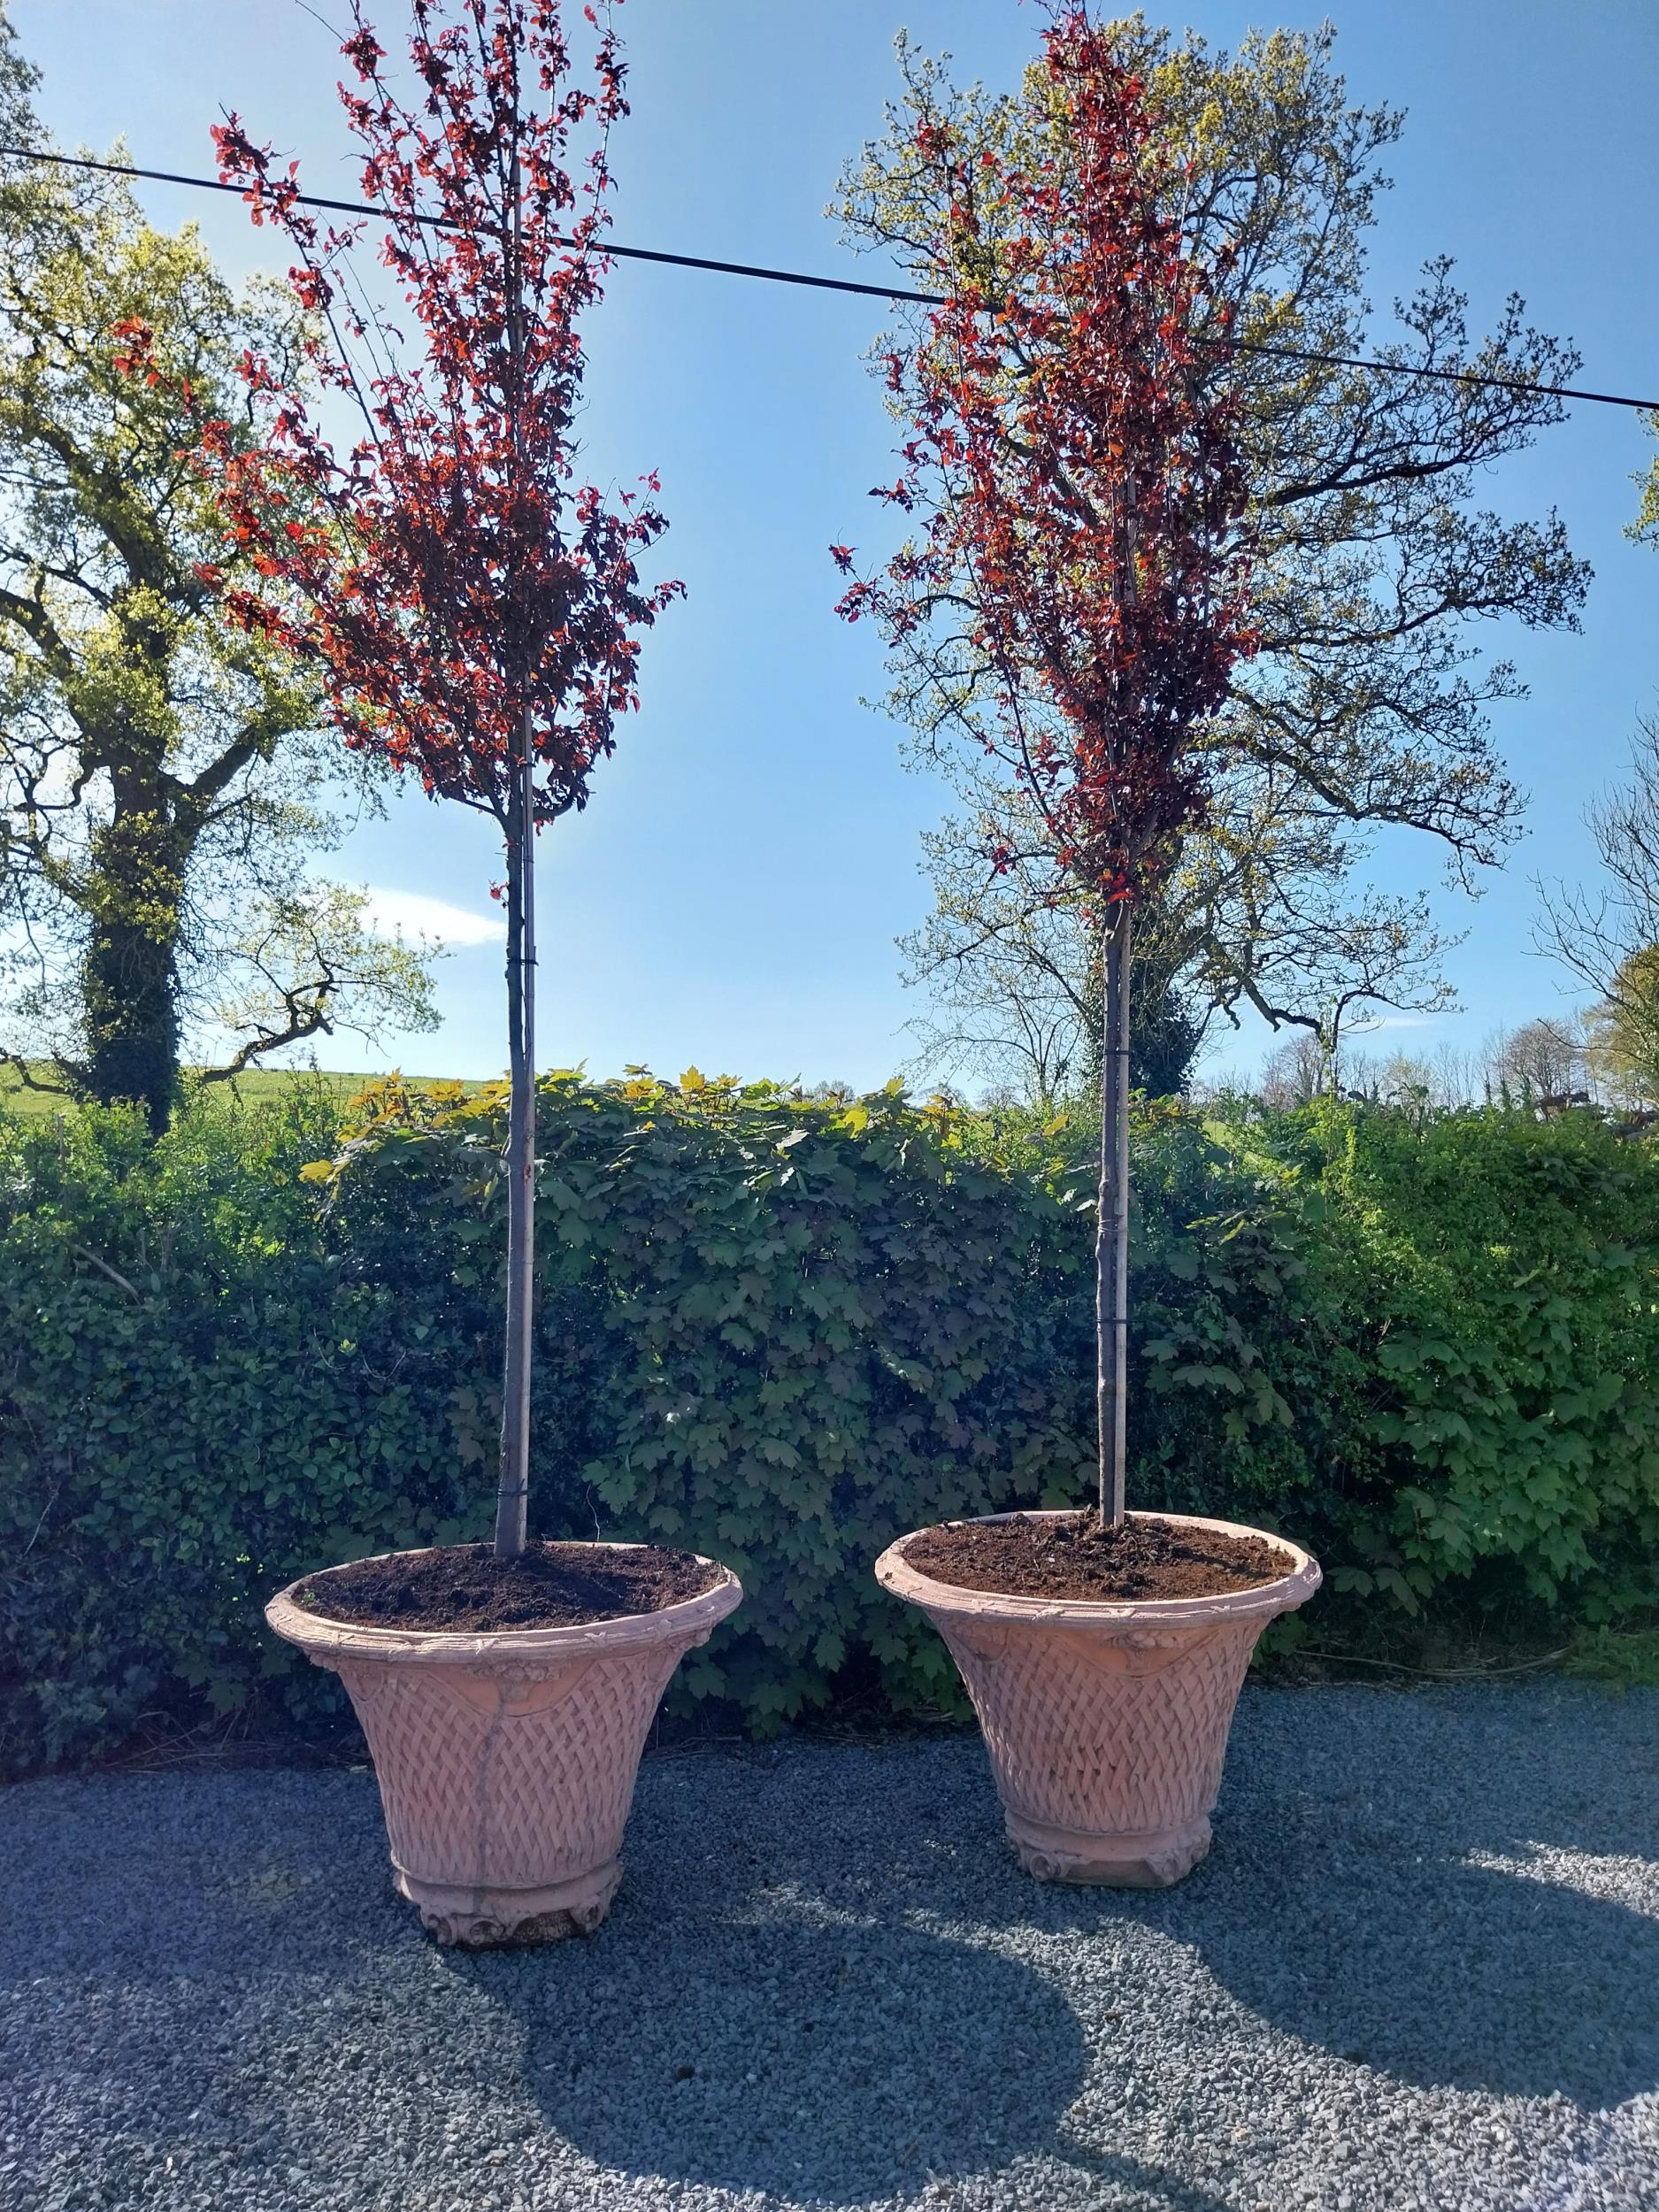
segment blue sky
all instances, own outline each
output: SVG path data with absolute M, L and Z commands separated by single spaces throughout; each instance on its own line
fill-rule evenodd
M 893 941 L 924 916 L 918 838 L 941 810 L 941 792 L 901 768 L 897 730 L 858 702 L 884 689 L 875 640 L 835 620 L 828 542 L 875 535 L 866 487 L 888 474 L 889 426 L 858 357 L 881 323 L 879 303 L 624 265 L 590 329 L 592 467 L 626 480 L 656 465 L 672 523 L 662 562 L 689 590 L 646 646 L 643 701 L 583 817 L 541 840 L 541 1057 L 610 1074 L 627 1062 L 878 1085 L 909 1057 L 916 996 L 901 987 Z M 1332 0 L 1350 95 L 1410 111 L 1372 247 L 1372 296 L 1386 306 L 1431 253 L 1455 255 L 1479 326 L 1518 289 L 1537 322 L 1578 342 L 1594 388 L 1659 391 L 1659 8 L 1640 0 Z M 617 150 L 618 240 L 830 273 L 850 269 L 823 213 L 841 160 L 879 127 L 899 27 L 993 85 L 1010 83 L 1037 40 L 1035 12 L 1011 0 L 626 0 L 634 115 Z M 1586 874 L 1594 859 L 1578 817 L 1588 795 L 1621 770 L 1637 713 L 1659 704 L 1659 557 L 1623 539 L 1647 445 L 1636 418 L 1587 407 L 1489 479 L 1482 500 L 1517 515 L 1556 504 L 1597 575 L 1581 636 L 1491 633 L 1532 687 L 1494 726 L 1530 801 L 1527 840 L 1476 904 L 1440 889 L 1441 923 L 1470 933 L 1450 966 L 1464 1009 L 1399 1041 L 1474 1047 L 1494 1028 L 1565 1005 L 1555 972 L 1529 952 L 1533 876 Z M 141 165 L 211 170 L 208 128 L 221 105 L 241 109 L 255 134 L 297 154 L 313 189 L 356 192 L 334 101 L 335 41 L 292 0 L 12 0 L 22 45 L 46 73 L 40 106 L 61 144 L 102 146 L 123 134 Z M 442 1031 L 373 1052 L 343 1035 L 319 1056 L 324 1064 L 483 1076 L 504 1061 L 500 950 L 487 888 L 500 864 L 481 824 L 411 792 L 352 835 L 334 872 L 374 887 L 388 913 L 440 902 L 456 949 L 439 970 Z M 236 202 L 143 187 L 154 220 L 196 219 L 228 271 L 274 265 Z M 1255 24 L 1317 19 L 1188 0 L 1179 17 L 1223 46 Z M 1401 838 L 1376 856 L 1378 882 L 1440 886 L 1430 847 Z M 1214 1053 L 1210 1071 L 1258 1064 L 1265 1033 L 1254 1030 Z M 402 0 L 381 0 L 382 32 L 402 24 Z

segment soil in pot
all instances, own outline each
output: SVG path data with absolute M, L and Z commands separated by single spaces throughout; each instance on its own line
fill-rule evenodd
M 1020 1597 L 1120 1602 L 1194 1598 L 1233 1593 L 1276 1581 L 1295 1571 L 1293 1558 L 1271 1541 L 1133 1518 L 1116 1528 L 1102 1527 L 1094 1511 L 1061 1517 L 950 1523 L 921 1532 L 904 1546 L 905 1563 L 937 1581 L 959 1587 Z
M 449 1547 L 357 1561 L 313 1578 L 295 1593 L 297 1602 L 326 1619 L 368 1626 L 465 1633 L 571 1626 L 660 1611 L 712 1588 L 724 1571 L 691 1553 L 656 1547 L 610 1550 L 574 1542 L 533 1542 L 517 1560 L 499 1562 L 487 1544 Z

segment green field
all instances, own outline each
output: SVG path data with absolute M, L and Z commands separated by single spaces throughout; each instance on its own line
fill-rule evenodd
M 213 1091 L 254 1104 L 273 1101 L 296 1083 L 322 1086 L 344 1102 L 378 1078 L 373 1073 L 315 1071 L 304 1069 L 253 1069 L 236 1078 L 208 1087 Z M 25 1117 L 48 1118 L 57 1113 L 75 1111 L 75 1102 L 65 1094 L 26 1088 L 14 1068 L 0 1065 L 0 1106 Z M 406 1079 L 417 1088 L 450 1079 L 433 1075 L 410 1075 Z M 469 1094 L 483 1087 L 480 1081 L 467 1080 L 463 1087 Z M 34 1071 L 37 1079 L 44 1080 L 48 1071 L 37 1065 Z M 196 1071 L 186 1071 L 187 1081 Z

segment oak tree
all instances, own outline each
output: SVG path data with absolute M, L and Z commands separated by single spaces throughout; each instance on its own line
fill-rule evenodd
M 137 1100 L 158 1129 L 173 1108 L 182 1052 L 213 1056 L 207 1074 L 228 1077 L 274 1050 L 334 1029 L 432 1026 L 426 973 L 417 952 L 371 927 L 363 894 L 316 878 L 313 856 L 336 838 L 340 809 L 373 803 L 373 782 L 338 775 L 335 747 L 320 733 L 311 684 L 277 645 L 235 626 L 197 569 L 211 555 L 232 579 L 251 576 L 248 553 L 221 549 L 216 507 L 186 458 L 198 409 L 216 411 L 233 449 L 252 435 L 237 365 L 248 347 L 293 365 L 300 335 L 289 304 L 234 292 L 217 273 L 192 227 L 172 235 L 149 226 L 123 182 L 15 159 L 0 168 L 0 948 L 7 1001 L 4 1057 L 17 1080 L 104 1101 Z M 0 12 L 0 127 L 9 146 L 44 146 L 30 103 L 35 81 Z M 133 374 L 136 333 L 151 373 Z

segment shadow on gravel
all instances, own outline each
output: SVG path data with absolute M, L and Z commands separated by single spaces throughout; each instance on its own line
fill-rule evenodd
M 818 1923 L 793 1914 L 725 1922 L 712 1944 L 708 1924 L 646 1923 L 622 1904 L 595 1941 L 532 1972 L 506 1956 L 453 1960 L 454 1968 L 518 2016 L 525 2084 L 551 2127 L 602 2166 L 712 2185 L 856 2203 L 941 2176 L 992 2172 L 1056 2147 L 1056 2122 L 1082 2090 L 1088 2065 L 1082 2033 L 1061 1992 L 1019 1962 L 903 1926 Z M 626 1947 L 626 1971 L 594 1984 L 593 1966 Z
M 1572 1886 L 1557 1852 L 1647 1860 L 1653 1853 L 1655 1801 L 1650 1745 L 1640 1711 L 1595 1716 L 1609 1741 L 1585 1772 L 1563 1755 L 1572 1738 L 1538 1747 L 1525 1710 L 1497 1692 L 1477 1760 L 1466 1740 L 1436 1745 L 1436 1707 L 1426 1696 L 1364 1697 L 1343 1721 L 1333 1699 L 1310 1709 L 1307 1734 L 1263 1728 L 1263 1704 L 1240 1709 L 1210 1857 L 1174 1891 L 1153 1893 L 1048 1890 L 1041 1903 L 1012 1899 L 1011 1926 L 1024 1915 L 1092 1939 L 1141 1927 L 1189 1947 L 1236 2003 L 1276 2030 L 1409 2085 L 1536 2098 L 1559 2093 L 1593 2112 L 1659 2088 L 1659 1920 L 1617 1900 Z
M 646 1770 L 626 1850 L 628 1875 L 609 1922 L 588 1944 L 564 1944 L 539 1955 L 443 1954 L 444 1968 L 516 2021 L 523 2082 L 549 2128 L 587 2157 L 614 2171 L 824 2205 L 910 2200 L 929 2180 L 1028 2172 L 1040 2191 L 1059 2161 L 1081 2180 L 1166 2212 L 1230 2212 L 1227 2205 L 1194 2183 L 1093 2141 L 1078 2105 L 1103 2066 L 1098 2033 L 1085 2025 L 1061 1973 L 984 1942 L 984 1879 L 1019 1898 L 1030 1890 L 999 1850 L 992 1822 L 971 1854 L 947 1825 L 933 1751 L 872 1755 L 882 1769 L 873 1788 L 825 1794 L 816 1756 L 757 1759 L 747 1775 L 694 1775 L 668 1762 Z M 1133 2053 L 1112 2053 L 1106 2067 L 1133 2066 Z
M 652 1761 L 643 1769 L 617 1907 L 595 1938 L 529 1953 L 439 1954 L 390 1890 L 372 1778 L 254 1772 L 33 1784 L 0 1795 L 0 1855 L 32 1909 L 0 1929 L 0 2080 L 11 2080 L 41 2179 L 102 2177 L 105 2203 L 140 2202 L 122 2160 L 184 2146 L 272 2178 L 258 2204 L 339 2201 L 291 2178 L 320 2149 L 413 2194 L 462 2147 L 492 2159 L 470 2201 L 504 2201 L 572 2151 L 608 2171 L 834 2207 L 921 2200 L 926 2179 L 997 2175 L 1002 2196 L 1037 2205 L 1123 2198 L 1170 2212 L 1220 2212 L 1240 2118 L 1293 2147 L 1313 2081 L 1325 2112 L 1376 2098 L 1348 2066 L 1408 2085 L 1611 2108 L 1659 2084 L 1659 1930 L 1627 1862 L 1651 1852 L 1651 1704 L 1348 1697 L 1255 1696 L 1240 1709 L 1210 1858 L 1179 1888 L 1159 1893 L 1075 1891 L 1033 1883 L 1014 1866 L 982 1751 L 972 1738 Z
M 1650 1858 L 1655 1807 L 1648 1717 L 1634 1702 L 1545 1692 L 1525 1702 L 1499 1688 L 1472 1704 L 1476 1725 L 1448 1724 L 1472 1709 L 1427 1694 L 1326 1699 L 1303 1737 L 1277 1726 L 1264 1701 L 1241 1711 L 1210 1858 L 1188 1887 L 1159 1901 L 1171 1931 L 1195 1947 L 1219 1983 L 1271 2024 L 1410 2084 L 1536 2097 L 1558 2093 L 1589 2110 L 1659 2087 L 1659 1921 L 1610 1895 L 1572 1885 L 1602 1878 L 1555 1853 Z M 1502 1857 L 1515 1870 L 1479 1862 Z
M 518 2018 L 523 2081 L 549 2129 L 591 2160 L 613 2171 L 816 2204 L 887 2202 L 939 2179 L 1014 2173 L 1056 2160 L 1169 2212 L 1230 2212 L 1229 2207 L 1194 2185 L 1139 2162 L 1086 2147 L 1062 2122 L 1090 2075 L 1090 2055 L 1075 2016 L 1058 1988 L 1016 1962 L 900 1925 L 847 1926 L 778 1921 L 724 1926 L 712 1953 L 706 1927 L 683 1935 L 665 1927 L 615 1927 L 612 1939 L 650 1953 L 630 1965 L 621 2003 L 611 1977 L 594 1979 L 592 1950 L 571 1954 L 573 1979 L 549 1989 L 549 1961 L 533 1971 L 503 1956 L 448 1958 L 457 1974 Z
M 1224 1858 L 1194 1898 L 1179 1930 L 1232 1995 L 1275 2026 L 1409 2083 L 1535 2098 L 1559 2093 L 1586 2109 L 1606 2108 L 1659 2085 L 1659 2032 L 1655 2032 L 1654 1992 L 1659 1989 L 1659 1924 L 1645 1915 L 1540 1878 L 1443 1859 L 1351 1869 L 1351 1884 L 1327 1868 L 1317 1888 L 1286 1879 L 1279 1933 L 1239 1925 L 1237 1862 Z
M 1659 1985 L 1659 1925 L 1641 1913 L 1532 1877 L 1444 1860 L 1342 1869 L 1325 1861 L 1314 1880 L 1296 1878 L 1321 1855 L 1288 1854 L 1276 1880 L 1261 1880 L 1246 1855 L 1248 1839 L 1235 1831 L 1181 1898 L 1141 1907 L 1145 1919 L 1194 1949 L 1219 1984 L 1253 2015 L 1308 2043 L 1412 2085 L 1540 2098 L 1558 2092 L 1586 2109 L 1606 2108 L 1659 2085 L 1659 2049 L 1651 1994 Z M 1101 1910 L 1081 1908 L 1076 1924 L 1098 1929 Z M 1240 1908 L 1247 1893 L 1255 1907 L 1247 1918 Z

